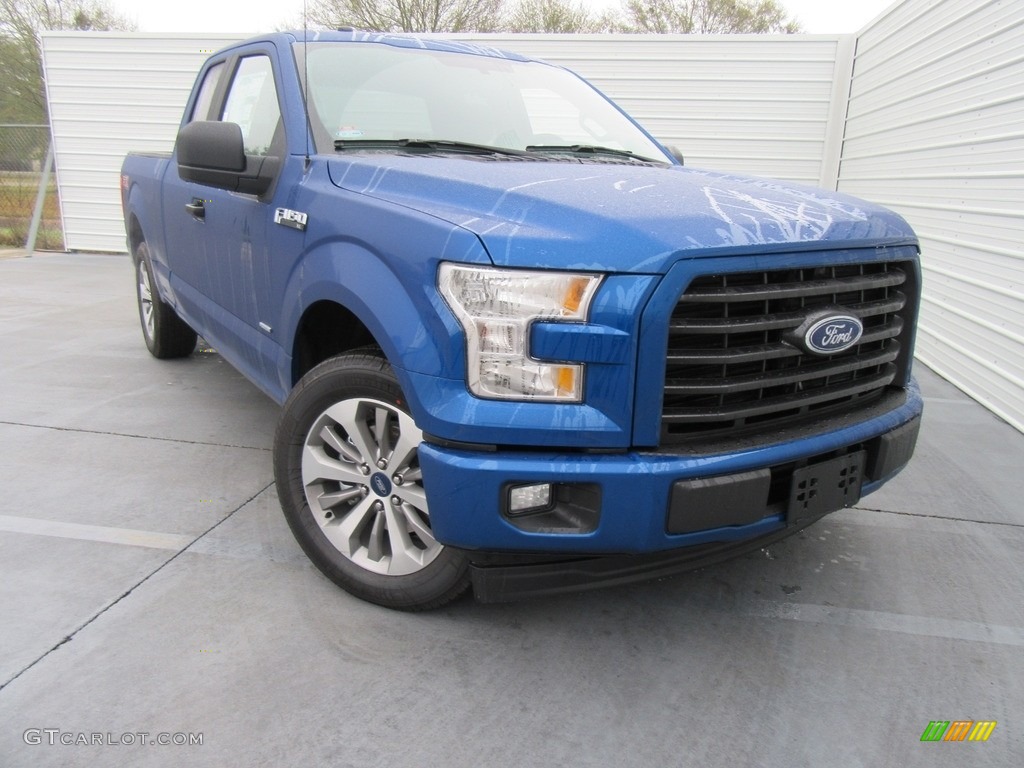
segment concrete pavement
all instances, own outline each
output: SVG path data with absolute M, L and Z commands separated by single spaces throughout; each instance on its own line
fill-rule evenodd
M 790 540 L 734 561 L 665 581 L 508 605 L 479 605 L 468 599 L 429 614 L 402 614 L 362 603 L 334 587 L 307 562 L 282 519 L 272 482 L 270 449 L 278 408 L 211 351 L 167 363 L 149 357 L 138 329 L 130 261 L 125 256 L 39 254 L 0 262 L 0 766 L 386 766 L 390 768 L 542 766 L 1019 766 L 1024 755 L 1024 526 L 1024 437 L 919 365 L 927 410 L 917 456 L 901 477 L 851 510 L 836 513 Z M 929 721 L 993 720 L 997 725 L 985 743 L 920 742 Z

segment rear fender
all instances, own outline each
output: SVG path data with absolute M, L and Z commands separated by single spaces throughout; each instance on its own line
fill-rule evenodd
M 133 217 L 138 223 L 142 238 L 147 244 L 155 278 L 160 295 L 166 300 L 171 296 L 168 278 L 169 269 L 163 244 L 164 238 L 162 218 L 161 189 L 163 175 L 169 163 L 166 158 L 129 157 L 122 172 L 129 177 L 129 188 L 125 198 L 124 215 L 126 229 L 129 233 Z M 147 162 L 147 167 L 128 170 L 127 165 L 132 161 L 131 165 L 138 165 L 143 161 Z M 139 244 L 134 238 L 128 245 L 132 249 Z

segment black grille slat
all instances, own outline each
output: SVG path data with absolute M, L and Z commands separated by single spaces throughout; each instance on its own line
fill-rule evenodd
M 746 347 L 727 350 L 708 349 L 704 350 L 696 350 L 684 354 L 672 353 L 667 358 L 670 364 L 705 365 L 721 365 L 798 356 L 804 354 L 799 350 L 787 345 L 781 343 L 752 347 Z
M 662 415 L 662 443 L 680 442 L 693 435 L 752 427 L 768 429 L 778 423 L 832 409 L 853 407 L 879 396 L 895 381 L 910 345 L 899 343 L 910 325 L 907 311 L 917 290 L 907 276 L 915 273 L 913 265 L 874 262 L 702 276 L 694 279 L 678 301 L 670 319 Z M 828 357 L 805 352 L 794 332 L 816 311 L 834 309 L 858 317 L 864 325 L 863 337 L 852 348 Z
M 665 390 L 666 394 L 725 395 L 762 389 L 803 382 L 809 379 L 836 376 L 867 368 L 880 366 L 894 361 L 898 357 L 899 349 L 897 345 L 893 345 L 880 352 L 854 357 L 844 357 L 814 365 L 801 366 L 790 369 L 781 369 L 754 375 L 734 376 L 727 379 L 666 379 Z
M 729 364 L 798 356 L 806 354 L 800 350 L 783 342 L 778 343 L 728 349 L 711 348 L 707 349 L 695 349 L 684 354 L 670 353 L 667 358 L 670 364 L 692 364 L 697 365 L 720 364 Z M 860 342 L 861 346 L 876 342 L 898 337 L 902 331 L 903 322 L 901 318 L 895 316 L 889 324 L 865 331 Z
M 766 315 L 762 317 L 747 318 L 693 319 L 672 319 L 669 329 L 670 334 L 682 333 L 693 334 L 720 334 L 724 332 L 734 333 L 738 331 L 753 332 L 793 328 L 802 323 L 805 313 L 801 311 Z M 854 312 L 861 320 L 876 316 L 895 313 L 901 311 L 905 305 L 906 299 L 902 292 L 895 292 L 895 297 L 861 304 Z
M 680 303 L 713 302 L 729 303 L 734 302 L 765 301 L 831 294 L 839 296 L 856 292 L 879 289 L 902 284 L 905 280 L 905 276 L 899 269 L 881 276 L 848 277 L 831 280 L 813 280 L 787 283 L 762 285 L 757 287 L 743 286 L 716 288 L 695 287 L 685 293 L 680 299 Z
M 820 392 L 809 396 L 797 395 L 780 396 L 770 400 L 773 409 L 789 412 L 797 408 L 818 405 L 836 399 L 846 400 L 891 384 L 895 374 L 895 366 L 889 366 L 885 371 L 855 384 Z M 683 412 L 666 411 L 663 415 L 663 421 L 675 423 L 704 421 L 710 418 L 719 418 L 724 414 L 733 419 L 743 419 L 764 414 L 762 406 L 736 405 L 723 408 L 714 408 L 694 409 Z

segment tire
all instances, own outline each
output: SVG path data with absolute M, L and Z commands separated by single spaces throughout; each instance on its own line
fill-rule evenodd
M 163 301 L 156 288 L 147 243 L 141 242 L 136 249 L 133 257 L 135 268 L 137 296 L 139 316 L 145 343 L 151 354 L 158 359 L 169 359 L 190 356 L 196 345 L 198 334 L 180 319 L 172 307 Z
M 363 350 L 329 359 L 307 372 L 288 398 L 276 432 L 274 448 L 275 481 L 284 514 L 298 543 L 321 572 L 343 589 L 360 598 L 390 608 L 414 611 L 439 607 L 463 594 L 470 584 L 466 554 L 443 546 L 432 535 L 428 505 L 416 451 L 423 438 L 408 412 L 402 392 L 389 364 L 377 350 Z

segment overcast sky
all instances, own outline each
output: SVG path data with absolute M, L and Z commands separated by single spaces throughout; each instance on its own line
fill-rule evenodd
M 111 5 L 136 23 L 140 32 L 245 33 L 268 31 L 293 25 L 301 28 L 303 0 L 172 0 L 168 3 L 151 0 L 110 0 Z M 894 0 L 780 0 L 781 4 L 802 23 L 805 32 L 820 34 L 854 33 L 894 4 Z M 599 8 L 619 5 L 617 0 L 582 0 L 587 6 Z

